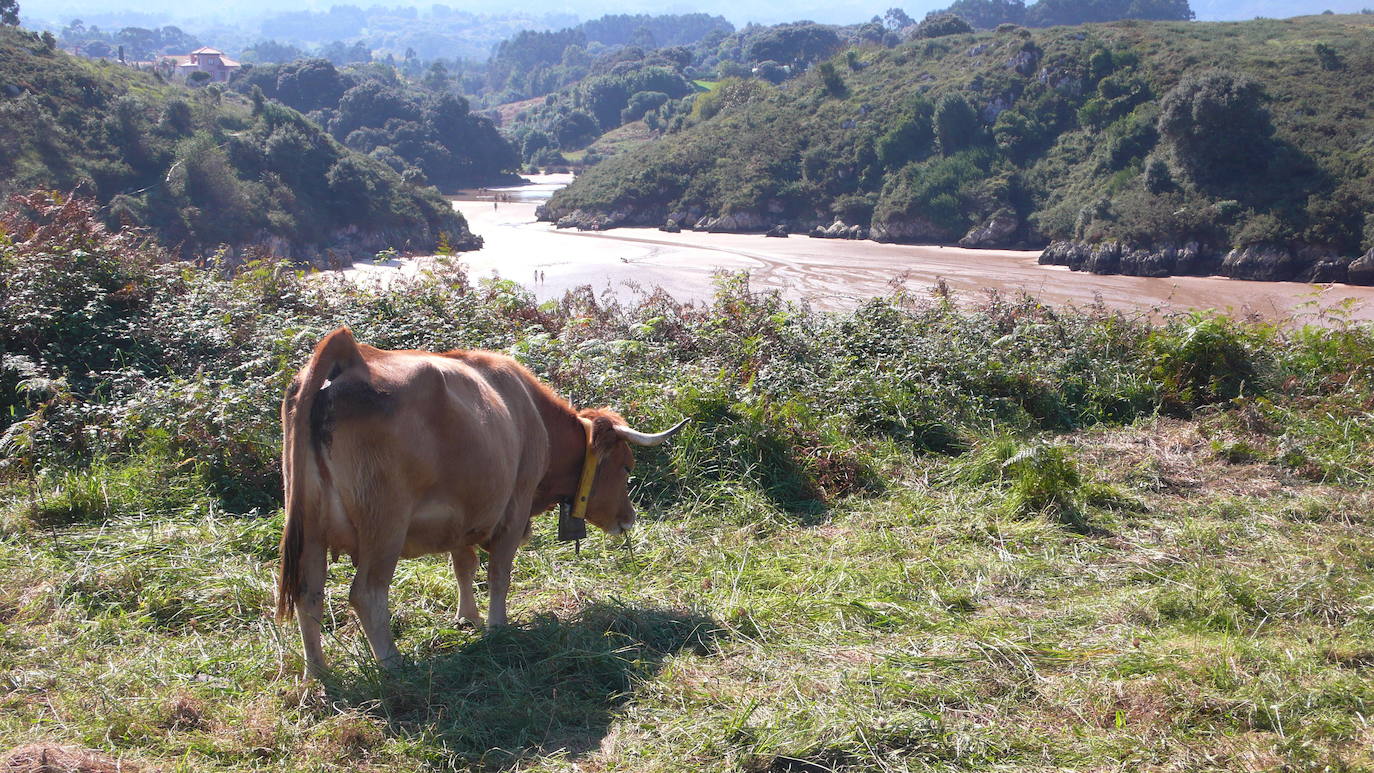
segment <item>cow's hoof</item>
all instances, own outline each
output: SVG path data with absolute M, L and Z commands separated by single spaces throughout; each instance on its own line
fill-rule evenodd
M 471 617 L 467 616 L 462 616 L 457 619 L 457 627 L 461 629 L 468 629 L 479 630 L 485 627 L 485 623 L 482 617 L 479 615 Z

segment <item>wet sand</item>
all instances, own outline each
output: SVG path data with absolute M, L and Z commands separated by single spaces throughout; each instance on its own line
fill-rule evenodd
M 808 301 L 815 309 L 834 310 L 852 308 L 870 297 L 888 295 L 901 286 L 911 293 L 927 293 L 940 278 L 961 297 L 972 300 L 992 290 L 1005 294 L 1027 292 L 1048 303 L 1087 305 L 1099 299 L 1110 307 L 1157 316 L 1172 311 L 1207 307 L 1276 321 L 1320 323 L 1323 312 L 1353 298 L 1352 319 L 1374 320 L 1374 287 L 1241 281 L 1215 277 L 1151 278 L 1095 275 L 1036 264 L 1039 251 L 972 250 L 950 247 L 879 244 L 871 241 L 824 240 L 798 236 L 782 239 L 753 234 L 664 233 L 654 229 L 622 228 L 601 232 L 564 231 L 534 220 L 535 206 L 566 180 L 548 175 L 521 189 L 498 189 L 509 201 L 492 202 L 490 191 L 453 201 L 474 231 L 485 238 L 483 250 L 461 254 L 474 279 L 495 275 L 521 283 L 541 300 L 561 297 L 565 291 L 585 284 L 627 300 L 658 285 L 681 301 L 703 301 L 711 298 L 715 271 L 749 270 L 753 288 L 779 290 L 786 298 Z M 401 262 L 403 272 L 424 264 L 421 259 Z M 387 271 L 360 263 L 359 274 Z

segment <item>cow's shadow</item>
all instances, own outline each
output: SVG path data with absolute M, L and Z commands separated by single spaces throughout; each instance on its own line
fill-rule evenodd
M 668 657 L 683 651 L 705 656 L 714 653 L 721 628 L 709 618 L 684 612 L 601 602 L 586 607 L 568 620 L 545 614 L 528 623 L 477 633 L 464 633 L 436 639 L 425 658 L 407 662 L 391 673 L 368 670 L 330 679 L 327 691 L 332 700 L 362 709 L 385 720 L 388 734 L 442 749 L 448 765 L 503 769 L 535 755 L 560 752 L 577 757 L 599 747 L 619 709 L 632 699 L 639 684 L 658 673 Z

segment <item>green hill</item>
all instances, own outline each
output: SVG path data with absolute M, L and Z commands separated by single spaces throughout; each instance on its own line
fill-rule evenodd
M 666 220 L 713 230 L 763 230 L 779 223 L 801 232 L 843 221 L 846 235 L 867 235 L 880 240 L 953 243 L 982 247 L 1039 247 L 1058 241 L 1044 259 L 1096 271 L 1154 275 L 1215 272 L 1245 278 L 1374 281 L 1374 259 L 1351 261 L 1374 245 L 1374 225 L 1365 216 L 1374 209 L 1374 116 L 1368 112 L 1368 94 L 1374 93 L 1374 58 L 1368 45 L 1374 17 L 1328 16 L 1235 23 L 1125 22 L 1034 30 L 1005 25 L 994 31 L 854 49 L 777 88 L 759 79 L 732 79 L 695 101 L 695 126 L 601 164 L 553 199 L 540 216 L 568 226 L 660 225 Z
M 171 84 L 148 72 L 67 56 L 38 35 L 0 27 L 0 194 L 7 195 L 42 188 L 95 196 L 107 224 L 149 227 L 163 243 L 190 257 L 229 244 L 235 255 L 252 246 L 319 263 L 374 253 L 385 248 L 431 252 L 443 242 L 460 249 L 481 246 L 461 217 L 432 189 L 410 186 L 382 162 L 350 151 L 293 110 L 270 102 L 255 104 L 213 85 L 196 89 Z

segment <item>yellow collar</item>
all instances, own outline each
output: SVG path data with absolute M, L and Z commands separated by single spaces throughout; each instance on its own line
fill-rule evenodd
M 593 449 L 592 440 L 594 425 L 590 422 L 586 422 L 587 444 L 586 453 L 580 479 L 571 514 L 574 519 L 585 519 L 589 498 L 599 463 L 599 454 Z

